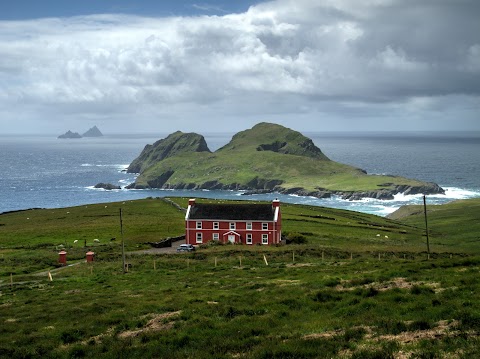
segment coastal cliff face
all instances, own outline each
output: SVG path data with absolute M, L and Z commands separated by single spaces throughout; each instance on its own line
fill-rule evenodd
M 364 198 L 393 199 L 396 193 L 415 194 L 445 193 L 436 183 L 429 183 L 401 177 L 370 175 L 358 168 L 331 161 L 311 140 L 300 133 L 276 124 L 260 123 L 251 129 L 237 133 L 228 144 L 214 152 L 210 152 L 203 136 L 193 133 L 176 132 L 163 139 L 145 147 L 141 154 L 130 165 L 127 171 L 131 173 L 139 173 L 136 182 L 127 187 L 138 189 L 152 188 L 177 189 L 244 190 L 245 195 L 259 193 L 274 192 L 324 198 L 336 196 L 349 200 L 356 200 Z
M 177 156 L 186 153 L 204 152 L 211 153 L 203 136 L 195 133 L 185 133 L 178 131 L 156 142 L 152 145 L 146 145 L 139 157 L 138 157 L 131 163 L 127 169 L 127 173 L 142 173 L 147 169 L 162 161 L 167 158 Z

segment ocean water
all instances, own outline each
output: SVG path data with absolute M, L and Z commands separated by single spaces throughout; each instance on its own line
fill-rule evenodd
M 115 135 L 98 138 L 87 138 L 72 140 L 60 140 L 53 136 L 0 136 L 0 213 L 31 208 L 52 208 L 155 197 L 176 196 L 252 200 L 270 200 L 278 197 L 280 201 L 346 209 L 385 216 L 405 204 L 422 203 L 422 196 L 405 196 L 400 194 L 390 201 L 367 199 L 359 201 L 346 201 L 338 198 L 322 199 L 274 194 L 243 196 L 241 192 L 232 191 L 150 190 L 118 190 L 108 191 L 92 188 L 96 183 L 103 182 L 117 184 L 123 187 L 135 180 L 135 175 L 126 173 L 125 169 L 132 160 L 139 155 L 145 145 L 152 143 L 168 134 L 151 135 Z M 446 190 L 446 195 L 432 195 L 427 197 L 428 204 L 440 204 L 456 199 L 480 197 L 480 133 L 313 133 L 306 133 L 325 154 L 333 160 L 361 168 L 372 174 L 387 174 L 403 176 L 437 183 Z M 234 134 L 222 133 L 203 134 L 211 150 L 215 150 L 227 143 Z

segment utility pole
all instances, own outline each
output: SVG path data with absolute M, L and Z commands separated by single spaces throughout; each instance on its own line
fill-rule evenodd
M 426 230 L 427 248 L 428 259 L 430 259 L 430 254 L 429 237 L 428 229 L 427 212 L 426 201 L 426 197 L 425 195 L 423 196 L 424 208 L 425 226 Z
M 125 265 L 126 267 L 125 258 L 125 250 L 124 245 L 123 226 L 122 213 L 122 209 L 121 207 L 119 211 L 120 215 L 120 230 L 121 234 L 122 250 L 122 257 L 123 271 L 124 275 L 126 271 Z

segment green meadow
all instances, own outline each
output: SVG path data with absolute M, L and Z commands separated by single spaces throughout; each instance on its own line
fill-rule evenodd
M 471 358 L 480 356 L 479 244 L 478 223 L 468 218 L 478 218 L 479 199 L 429 209 L 430 259 L 427 255 L 423 213 L 410 209 L 393 219 L 327 208 L 282 204 L 284 231 L 295 243 L 277 247 L 230 245 L 205 246 L 194 253 L 154 254 L 142 251 L 151 247 L 147 243 L 182 234 L 185 214 L 166 200 L 152 199 L 55 209 L 32 210 L 0 215 L 0 357 L 19 358 L 439 358 Z M 121 250 L 120 208 L 128 271 L 123 273 Z M 68 253 L 68 267 L 58 266 L 58 252 L 63 247 Z M 85 252 L 90 249 L 97 253 L 94 263 L 85 263 Z M 188 198 L 170 198 L 182 207 L 186 207 Z

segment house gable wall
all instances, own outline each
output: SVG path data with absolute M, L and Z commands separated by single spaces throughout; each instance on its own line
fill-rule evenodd
M 219 241 L 224 243 L 228 243 L 228 233 L 232 231 L 236 233 L 236 243 L 252 245 L 259 244 L 275 244 L 281 242 L 281 212 L 279 202 L 275 200 L 272 204 L 273 215 L 270 220 L 260 219 L 262 220 L 252 220 L 216 219 L 211 216 L 207 219 L 198 218 L 192 219 L 188 217 L 192 213 L 192 209 L 195 204 L 195 200 L 190 200 L 186 218 L 186 243 L 196 245 L 200 244 L 198 240 L 201 236 L 202 243 L 206 243 L 214 239 L 214 234 L 217 236 Z M 268 243 L 263 242 L 264 235 L 268 235 Z M 247 235 L 251 235 L 251 243 L 247 243 Z M 198 222 L 201 222 L 201 229 L 196 227 Z M 214 227 L 214 223 L 218 223 L 218 229 Z M 234 229 L 229 225 L 234 222 Z M 247 226 L 251 222 L 251 229 Z

